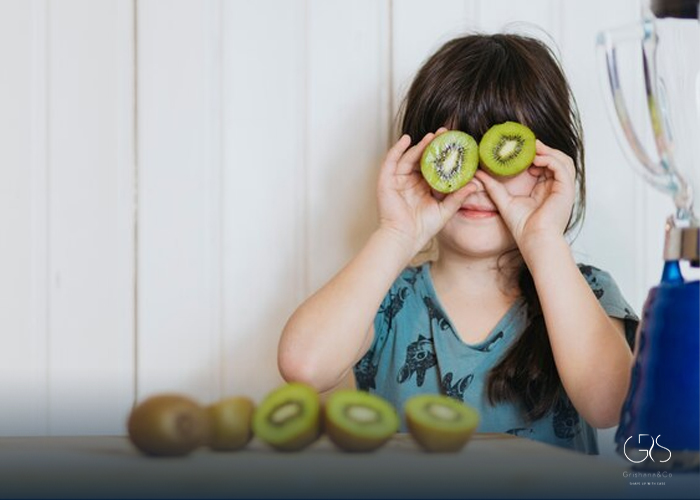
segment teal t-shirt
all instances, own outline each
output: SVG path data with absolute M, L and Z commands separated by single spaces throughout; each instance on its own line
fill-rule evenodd
M 430 274 L 430 263 L 405 269 L 393 284 L 382 303 L 374 321 L 375 335 L 368 352 L 353 368 L 358 389 L 369 391 L 385 398 L 400 410 L 411 396 L 424 393 L 441 393 L 463 401 L 478 410 L 482 418 L 478 432 L 504 432 L 591 454 L 598 453 L 596 430 L 582 419 L 567 397 L 562 397 L 549 414 L 534 422 L 526 421 L 516 405 L 509 403 L 489 404 L 485 390 L 485 383 L 490 371 L 522 333 L 527 325 L 527 307 L 524 298 L 518 298 L 485 339 L 477 344 L 467 344 L 457 334 L 437 297 Z M 624 319 L 627 342 L 632 346 L 638 319 L 609 274 L 591 266 L 578 265 L 608 316 Z

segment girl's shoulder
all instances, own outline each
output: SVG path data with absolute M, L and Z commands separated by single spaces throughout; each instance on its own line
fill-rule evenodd
M 629 344 L 633 346 L 635 331 L 639 321 L 639 317 L 624 296 L 621 290 L 610 273 L 591 265 L 579 263 L 578 268 L 587 281 L 598 301 L 609 316 L 623 320 L 625 326 L 626 336 Z

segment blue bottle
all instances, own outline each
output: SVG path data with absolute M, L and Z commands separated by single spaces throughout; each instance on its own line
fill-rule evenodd
M 635 358 L 628 395 L 622 409 L 621 419 L 615 438 L 618 453 L 630 461 L 634 469 L 660 471 L 700 471 L 700 281 L 684 281 L 677 261 L 666 261 L 661 283 L 650 290 L 642 312 L 642 321 L 637 333 Z

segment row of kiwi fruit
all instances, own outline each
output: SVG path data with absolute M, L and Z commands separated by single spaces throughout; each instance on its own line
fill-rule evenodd
M 474 138 L 465 132 L 454 130 L 437 135 L 426 148 L 421 158 L 421 173 L 431 187 L 440 193 L 449 193 L 457 190 L 465 185 L 473 178 L 481 160 L 484 167 L 496 176 L 512 176 L 518 174 L 531 165 L 536 153 L 536 139 L 534 133 L 526 126 L 517 122 L 509 121 L 490 127 L 478 144 Z
M 340 450 L 355 452 L 369 452 L 381 447 L 399 430 L 400 420 L 395 408 L 383 398 L 366 392 L 346 389 L 334 392 L 322 403 L 318 392 L 310 386 L 300 383 L 289 383 L 276 388 L 256 407 L 252 400 L 246 397 L 227 398 L 205 407 L 185 396 L 173 394 L 153 395 L 134 407 L 127 422 L 129 439 L 144 454 L 156 456 L 183 456 L 201 446 L 207 446 L 216 451 L 232 451 L 244 448 L 255 436 L 276 450 L 285 451 L 302 450 L 317 440 L 323 431 Z M 466 444 L 479 423 L 478 411 L 448 396 L 433 394 L 416 395 L 408 400 L 404 408 L 407 426 L 414 439 L 427 451 L 458 451 Z

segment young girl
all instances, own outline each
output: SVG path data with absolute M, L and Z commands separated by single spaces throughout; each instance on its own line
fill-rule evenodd
M 598 453 L 595 429 L 616 426 L 630 379 L 632 341 L 637 320 L 609 274 L 591 266 L 576 264 L 566 237 L 583 219 L 585 187 L 582 135 L 573 97 L 560 67 L 550 50 L 538 40 L 515 35 L 469 35 L 446 43 L 420 69 L 405 99 L 401 139 L 390 149 L 379 173 L 378 190 L 379 225 L 355 258 L 293 313 L 284 329 L 279 346 L 279 366 L 284 379 L 309 383 L 322 392 L 334 388 L 354 369 L 357 387 L 387 398 L 400 412 L 407 399 L 418 393 L 443 393 L 467 403 L 481 412 L 480 432 L 506 432 L 589 453 Z M 467 186 L 446 196 L 431 190 L 420 174 L 420 156 L 434 137 L 448 129 L 466 131 L 478 141 L 491 125 L 514 120 L 529 126 L 538 138 L 534 162 L 526 171 L 509 178 L 498 178 L 481 169 Z M 435 236 L 438 258 L 414 268 L 408 265 Z

